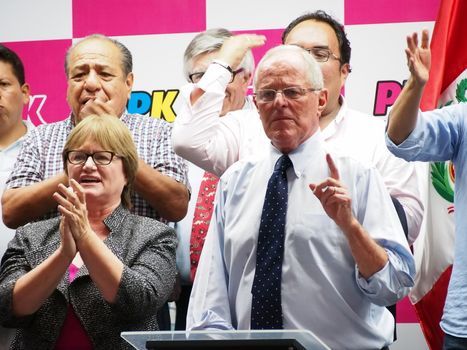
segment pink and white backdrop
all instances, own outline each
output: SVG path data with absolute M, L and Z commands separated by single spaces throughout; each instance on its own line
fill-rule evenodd
M 284 0 L 172 0 L 168 1 L 156 0 L 23 0 L 7 1 L 0 2 L 0 41 L 17 52 L 25 62 L 27 81 L 31 84 L 32 98 L 24 116 L 36 124 L 55 122 L 67 117 L 69 109 L 65 100 L 66 92 L 66 81 L 63 67 L 65 51 L 75 41 L 88 34 L 100 33 L 117 38 L 130 49 L 134 57 L 135 87 L 127 109 L 171 121 L 176 117 L 179 103 L 177 90 L 185 83 L 182 72 L 182 60 L 184 49 L 196 33 L 212 27 L 224 27 L 236 32 L 249 32 L 265 34 L 267 38 L 267 46 L 254 50 L 256 60 L 270 47 L 280 43 L 280 36 L 283 29 L 293 19 L 304 12 L 323 9 L 344 23 L 352 46 L 352 72 L 347 82 L 345 92 L 350 106 L 379 118 L 383 118 L 400 91 L 408 75 L 404 51 L 406 34 L 426 28 L 433 30 L 440 0 L 330 0 L 324 1 Z M 405 300 L 398 306 L 399 340 L 392 349 L 426 349 L 417 323 L 417 319 L 409 302 Z

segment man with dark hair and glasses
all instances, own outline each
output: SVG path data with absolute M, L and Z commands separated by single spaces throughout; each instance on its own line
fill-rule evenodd
M 312 332 L 332 349 L 386 349 L 393 341 L 394 318 L 385 307 L 403 298 L 414 284 L 415 264 L 395 209 L 377 170 L 348 156 L 328 155 L 319 122 L 327 101 L 328 91 L 324 86 L 320 65 L 305 51 L 291 44 L 270 49 L 259 63 L 254 78 L 254 98 L 265 133 L 270 141 L 263 156 L 257 155 L 240 160 L 225 172 L 218 185 L 215 208 L 194 284 L 187 317 L 187 330 L 305 329 Z
M 282 43 L 300 46 L 309 52 L 320 64 L 323 74 L 324 82 L 329 92 L 328 103 L 321 116 L 320 125 L 325 141 L 336 151 L 350 155 L 361 161 L 374 166 L 379 171 L 390 194 L 402 224 L 409 243 L 412 244 L 418 236 L 423 216 L 423 206 L 421 202 L 416 170 L 413 164 L 397 158 L 388 152 L 384 142 L 385 126 L 382 121 L 349 108 L 344 97 L 341 93 L 350 71 L 351 46 L 344 29 L 343 25 L 324 11 L 317 11 L 302 15 L 291 22 L 284 31 L 282 37 Z M 396 319 L 396 305 L 388 307 Z M 395 330 L 394 337 L 398 338 Z
M 282 35 L 282 43 L 300 46 L 312 55 L 319 63 L 323 73 L 324 83 L 328 91 L 328 102 L 320 118 L 320 125 L 325 141 L 336 151 L 351 155 L 361 161 L 375 166 L 379 171 L 393 200 L 410 244 L 414 242 L 419 233 L 423 215 L 423 206 L 421 202 L 416 172 L 414 165 L 396 158 L 387 151 L 384 140 L 384 132 L 385 126 L 382 121 L 349 108 L 341 91 L 351 70 L 350 62 L 351 52 L 351 46 L 342 24 L 325 12 L 320 10 L 302 15 L 291 22 L 284 31 Z
M 390 194 L 410 245 L 414 242 L 419 233 L 423 215 L 423 206 L 420 199 L 420 192 L 414 165 L 393 157 L 386 149 L 384 143 L 384 123 L 375 118 L 356 111 L 349 108 L 341 91 L 351 70 L 350 64 L 351 52 L 351 46 L 342 24 L 324 11 L 315 11 L 301 16 L 292 21 L 282 33 L 282 43 L 300 46 L 311 54 L 319 63 L 321 67 L 325 84 L 329 92 L 328 103 L 321 116 L 320 125 L 325 141 L 334 149 L 339 152 L 348 154 L 363 162 L 373 165 L 378 169 Z M 388 307 L 396 318 L 396 305 Z M 398 338 L 395 330 L 394 337 Z

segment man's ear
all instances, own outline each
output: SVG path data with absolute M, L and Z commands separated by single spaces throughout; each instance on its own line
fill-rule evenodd
M 251 73 L 244 71 L 241 75 L 241 83 L 244 88 L 246 94 L 250 85 L 252 78 L 252 73 Z
M 132 98 L 131 97 L 131 93 L 134 81 L 134 76 L 133 72 L 130 72 L 127 76 L 125 80 L 125 83 L 127 87 L 128 93 L 128 99 Z
M 29 84 L 26 83 L 21 86 L 21 90 L 23 95 L 23 104 L 25 105 L 29 103 L 30 97 L 30 88 Z
M 326 106 L 328 99 L 328 90 L 325 88 L 324 88 L 319 91 L 318 102 L 318 116 L 321 116 L 321 114 L 324 110 Z
M 349 63 L 346 63 L 341 65 L 340 69 L 341 85 L 341 89 L 343 88 L 346 82 L 346 80 L 351 71 L 351 68 Z

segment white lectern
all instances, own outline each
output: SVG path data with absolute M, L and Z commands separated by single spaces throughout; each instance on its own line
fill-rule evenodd
M 172 332 L 168 331 L 150 332 L 122 332 L 121 336 L 136 349 L 141 350 L 159 350 L 178 349 L 189 350 L 214 349 L 218 350 L 227 349 L 232 349 L 251 350 L 255 349 L 274 350 L 330 350 L 318 337 L 311 332 L 306 330 L 252 330 L 250 331 L 193 331 L 189 332 L 177 331 Z

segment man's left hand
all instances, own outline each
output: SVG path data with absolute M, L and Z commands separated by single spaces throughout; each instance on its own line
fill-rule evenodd
M 326 159 L 330 172 L 330 177 L 329 177 L 320 183 L 316 184 L 309 184 L 310 188 L 321 203 L 327 215 L 336 222 L 337 225 L 342 228 L 352 223 L 353 215 L 351 209 L 351 199 L 346 188 L 340 181 L 339 172 L 330 154 L 326 154 Z

